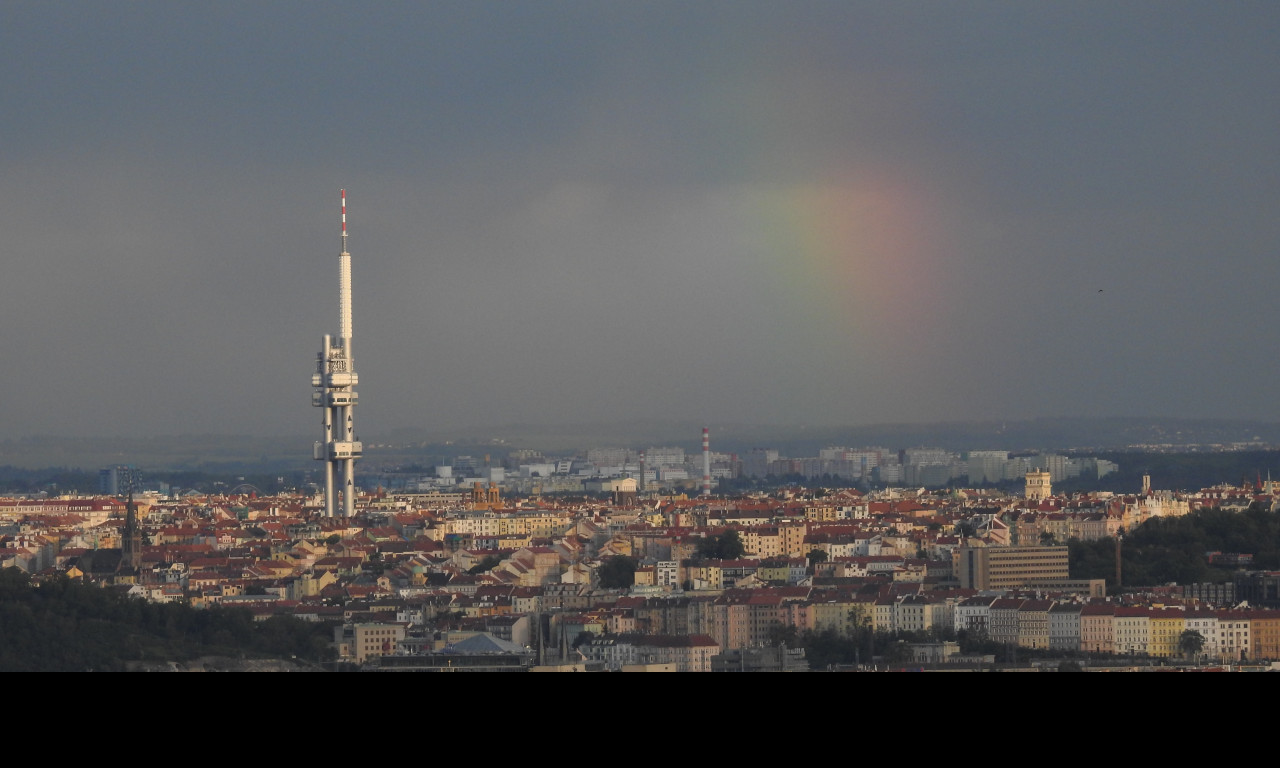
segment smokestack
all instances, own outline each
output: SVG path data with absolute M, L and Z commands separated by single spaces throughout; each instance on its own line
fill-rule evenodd
M 1118 534 L 1115 538 L 1115 586 L 1118 591 L 1122 586 L 1122 548 L 1123 534 Z
M 640 469 L 640 475 L 638 485 L 638 492 L 643 493 L 645 489 L 645 473 L 646 467 L 645 458 L 645 454 L 642 450 L 639 455 Z
M 703 497 L 710 497 L 711 492 L 710 454 L 709 447 L 709 427 L 704 427 L 702 433 L 703 472 L 702 493 Z

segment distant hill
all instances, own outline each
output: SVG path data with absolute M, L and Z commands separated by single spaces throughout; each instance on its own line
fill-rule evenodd
M 257 471 L 264 468 L 273 471 L 310 466 L 312 439 L 299 436 L 294 438 L 269 438 L 226 435 L 182 435 L 138 437 L 88 437 L 34 436 L 0 441 L 0 465 L 27 468 L 62 467 L 91 470 L 121 464 L 157 469 L 232 472 Z

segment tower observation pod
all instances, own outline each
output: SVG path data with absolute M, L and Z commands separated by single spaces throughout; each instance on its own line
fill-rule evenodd
M 341 244 L 339 256 L 339 309 L 340 335 L 324 334 L 321 349 L 317 356 L 317 369 L 312 378 L 312 405 L 322 409 L 322 439 L 314 444 L 313 458 L 325 462 L 325 515 L 330 516 L 354 516 L 354 463 L 362 454 L 362 444 L 354 435 L 353 410 L 359 399 L 354 387 L 359 383 L 352 359 L 352 320 L 351 257 L 347 249 L 345 190 L 341 190 Z

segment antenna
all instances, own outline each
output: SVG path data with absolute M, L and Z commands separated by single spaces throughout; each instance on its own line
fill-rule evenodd
M 354 462 L 362 456 L 362 444 L 354 435 L 353 409 L 359 400 L 354 388 L 358 383 L 352 358 L 352 314 L 351 259 L 347 244 L 345 189 L 341 189 L 340 195 L 341 249 L 339 256 L 339 312 L 340 330 L 336 339 L 327 333 L 323 336 L 316 374 L 312 377 L 313 405 L 324 409 L 323 440 L 314 444 L 314 459 L 325 461 L 325 514 L 331 517 L 339 515 L 349 517 L 354 514 Z
M 340 312 L 340 322 L 339 343 L 342 345 L 349 364 L 351 356 L 352 322 L 352 303 L 350 254 L 347 250 L 346 210 L 345 199 L 345 188 L 339 192 L 341 196 L 341 234 L 340 269 L 340 294 L 339 298 Z

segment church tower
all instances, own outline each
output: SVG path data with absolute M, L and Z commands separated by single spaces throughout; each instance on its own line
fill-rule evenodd
M 132 487 L 129 492 L 126 507 L 126 523 L 122 533 L 121 556 L 118 570 L 136 573 L 140 572 L 142 551 L 142 535 L 137 515 L 137 508 L 133 498 Z
M 1048 498 L 1052 495 L 1051 484 L 1051 473 L 1037 468 L 1028 472 L 1025 479 L 1025 498 L 1030 502 L 1037 502 Z

